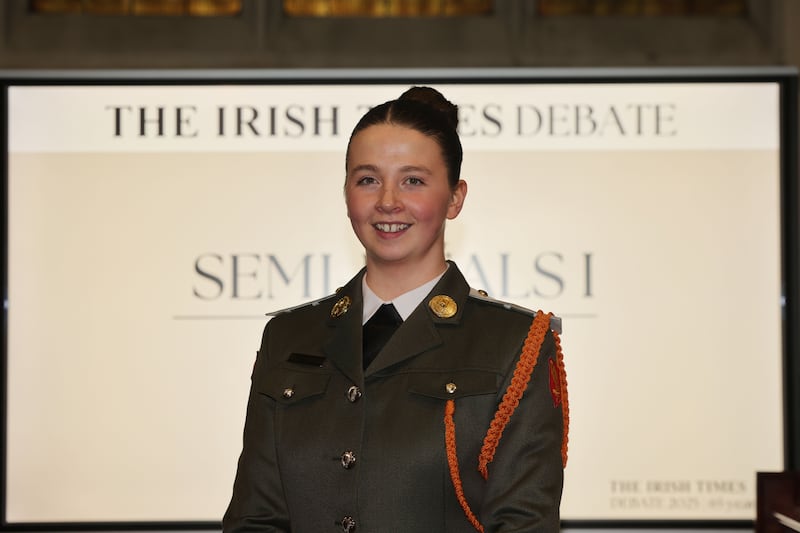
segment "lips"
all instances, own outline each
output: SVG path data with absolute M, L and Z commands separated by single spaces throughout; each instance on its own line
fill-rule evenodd
M 377 223 L 373 226 L 378 230 L 385 233 L 396 233 L 401 232 L 407 229 L 412 225 L 404 223 Z

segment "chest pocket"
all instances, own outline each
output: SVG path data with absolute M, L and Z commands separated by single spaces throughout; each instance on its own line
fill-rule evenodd
M 327 371 L 304 371 L 279 367 L 272 367 L 253 383 L 256 391 L 269 397 L 281 404 L 290 405 L 324 394 L 327 388 L 332 374 Z
M 495 394 L 499 391 L 500 376 L 493 372 L 474 370 L 462 370 L 453 372 L 416 373 L 409 376 L 408 380 L 409 386 L 409 393 L 437 399 L 448 400 L 481 395 Z

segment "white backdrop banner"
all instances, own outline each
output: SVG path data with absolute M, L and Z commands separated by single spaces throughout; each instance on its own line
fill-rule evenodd
M 249 378 L 267 312 L 321 297 L 347 281 L 363 263 L 362 251 L 350 229 L 343 202 L 344 150 L 354 122 L 370 106 L 400 95 L 405 85 L 14 87 L 9 94 L 6 519 L 10 522 L 219 521 L 229 498 L 240 446 Z M 571 407 L 570 455 L 562 509 L 563 519 L 752 519 L 755 515 L 755 471 L 782 470 L 780 168 L 778 84 L 452 84 L 438 87 L 460 107 L 468 195 L 463 213 L 448 225 L 446 248 L 474 286 L 497 298 L 562 315 Z

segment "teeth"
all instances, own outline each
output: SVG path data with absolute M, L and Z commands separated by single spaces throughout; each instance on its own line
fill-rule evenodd
M 402 231 L 406 229 L 410 226 L 409 224 L 395 223 L 379 223 L 374 226 L 379 230 L 383 232 L 392 233 Z

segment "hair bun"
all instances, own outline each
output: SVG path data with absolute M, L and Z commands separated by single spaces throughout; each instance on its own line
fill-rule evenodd
M 458 107 L 447 99 L 438 91 L 430 87 L 422 86 L 414 86 L 403 93 L 398 100 L 412 100 L 426 105 L 443 114 L 452 127 L 456 130 L 458 123 Z

